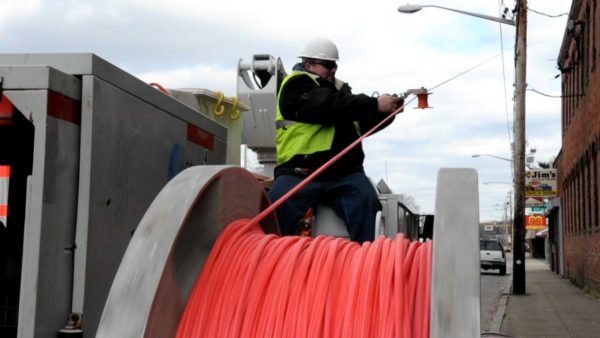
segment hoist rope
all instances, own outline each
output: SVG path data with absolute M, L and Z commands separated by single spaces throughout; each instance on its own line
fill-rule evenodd
M 388 121 L 403 110 L 406 105 L 414 100 L 417 97 L 413 96 L 412 98 L 404 102 L 404 104 L 391 113 L 376 125 L 368 131 L 366 132 L 340 152 L 316 170 L 297 185 L 260 213 L 251 220 L 250 223 L 257 224 L 293 195 L 313 180 L 317 176 L 320 174 L 362 141 L 376 131 Z
M 303 180 L 296 186 L 251 220 L 250 223 L 258 223 L 282 204 L 290 197 L 308 184 L 317 176 L 332 165 L 336 161 L 347 153 L 358 144 L 377 130 L 396 115 L 404 110 L 405 106 L 416 98 L 414 95 L 412 98 L 405 101 L 403 105 L 391 113 L 379 123 L 361 136 L 335 156 L 328 161 Z M 470 68 L 455 75 L 428 89 L 428 91 L 439 87 L 477 68 L 503 54 L 504 52 L 503 52 L 487 59 Z
M 432 87 L 428 88 L 429 92 L 430 91 L 443 85 L 467 73 L 475 69 L 492 60 L 504 54 L 504 53 L 509 50 L 506 50 L 483 61 L 459 73 L 451 77 Z
M 429 316 L 432 242 L 410 242 L 400 234 L 394 239 L 381 236 L 374 241 L 362 244 L 331 236 L 310 237 L 266 235 L 258 224 L 246 220 L 238 220 L 227 226 L 217 240 L 189 299 L 177 331 L 176 338 L 191 337 L 254 337 L 290 337 L 314 338 L 355 337 L 429 337 Z

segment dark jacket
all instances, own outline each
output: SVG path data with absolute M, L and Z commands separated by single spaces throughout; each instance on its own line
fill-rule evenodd
M 279 94 L 279 106 L 281 114 L 287 120 L 326 125 L 333 125 L 336 129 L 331 149 L 308 155 L 296 155 L 290 160 L 277 166 L 275 170 L 275 177 L 284 174 L 291 174 L 301 176 L 309 174 L 321 166 L 353 142 L 360 137 L 354 122 L 358 122 L 361 135 L 371 129 L 389 115 L 379 112 L 377 99 L 363 94 L 353 95 L 350 88 L 346 83 L 338 90 L 334 84 L 321 78 L 317 78 L 318 86 L 310 76 L 296 76 L 288 81 Z M 340 178 L 356 172 L 363 171 L 364 152 L 360 143 L 315 179 L 320 180 L 331 180 Z M 294 70 L 303 70 L 299 64 L 294 67 Z M 390 124 L 393 119 L 389 120 L 382 128 Z

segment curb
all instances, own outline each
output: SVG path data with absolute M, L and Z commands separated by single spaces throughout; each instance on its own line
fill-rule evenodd
M 511 291 L 512 285 L 512 278 L 509 277 L 505 285 L 504 285 L 502 294 L 499 298 L 497 308 L 492 320 L 490 327 L 490 332 L 500 333 L 502 323 L 506 310 L 507 303 L 509 295 Z

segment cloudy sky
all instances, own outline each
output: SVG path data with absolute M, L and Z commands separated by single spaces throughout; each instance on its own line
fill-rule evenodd
M 504 211 L 502 207 L 511 188 L 511 162 L 487 156 L 472 159 L 472 154 L 486 154 L 510 158 L 513 129 L 514 44 L 516 31 L 513 27 L 436 8 L 428 8 L 411 15 L 398 13 L 397 8 L 405 1 L 307 0 L 295 2 L 268 0 L 241 1 L 237 0 L 204 1 L 198 0 L 0 0 L 0 53 L 75 52 L 92 52 L 147 82 L 158 82 L 169 88 L 193 87 L 225 92 L 228 96 L 236 96 L 237 66 L 239 59 L 251 59 L 254 54 L 267 53 L 280 58 L 289 72 L 306 40 L 314 36 L 327 36 L 337 44 L 340 52 L 338 77 L 349 82 L 355 93 L 400 93 L 412 88 L 431 88 L 451 79 L 433 90 L 429 100 L 432 109 L 418 110 L 412 102 L 390 127 L 365 141 L 367 174 L 374 180 L 385 179 L 394 192 L 412 196 L 422 213 L 433 212 L 437 170 L 444 167 L 474 167 L 479 173 L 480 217 L 482 221 L 503 219 Z M 556 63 L 567 20 L 567 16 L 549 17 L 569 12 L 571 0 L 529 0 L 528 27 L 527 87 L 547 95 L 527 90 L 527 149 L 536 148 L 535 161 L 550 161 L 560 151 L 560 98 L 547 97 L 560 95 L 560 78 Z M 505 8 L 514 9 L 514 0 L 430 0 L 412 3 L 436 5 L 496 16 Z M 476 69 L 452 78 L 480 64 Z

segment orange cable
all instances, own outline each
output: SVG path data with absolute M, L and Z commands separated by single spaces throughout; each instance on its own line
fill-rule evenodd
M 258 225 L 248 220 L 238 220 L 227 226 L 218 238 L 190 296 L 175 337 L 232 337 L 251 338 L 274 337 L 328 337 L 428 337 L 432 240 L 425 243 L 410 242 L 400 234 L 394 239 L 381 236 L 374 241 L 361 244 L 344 239 L 327 236 L 310 237 L 266 235 Z
M 172 95 L 170 93 L 170 91 L 160 84 L 155 82 L 153 82 L 148 85 L 155 87 L 162 92 L 168 95 Z

